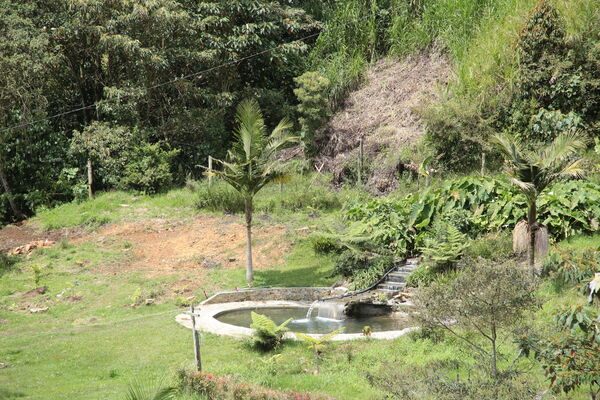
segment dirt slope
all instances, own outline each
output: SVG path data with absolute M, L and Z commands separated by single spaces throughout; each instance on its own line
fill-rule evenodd
M 0 230 L 0 248 L 2 252 L 40 240 L 58 241 L 65 238 L 75 244 L 91 241 L 97 242 L 101 246 L 115 240 L 128 242 L 134 255 L 129 261 L 101 267 L 103 271 L 113 273 L 131 270 L 143 271 L 149 276 L 165 276 L 182 272 L 195 272 L 202 275 L 202 271 L 218 268 L 244 267 L 246 247 L 245 226 L 239 216 L 219 216 L 201 215 L 190 221 L 171 221 L 163 219 L 154 219 L 141 222 L 125 222 L 106 225 L 91 233 L 82 228 L 75 228 L 44 232 L 40 232 L 27 224 L 20 226 L 11 225 Z M 291 247 L 291 242 L 288 238 L 289 230 L 285 226 L 266 223 L 255 224 L 253 231 L 254 262 L 257 269 L 268 268 L 282 264 Z
M 398 171 L 403 169 L 403 162 L 400 158 L 400 152 L 407 147 L 416 144 L 424 134 L 424 126 L 416 110 L 436 98 L 447 83 L 451 74 L 450 64 L 446 58 L 436 53 L 417 55 L 401 61 L 390 59 L 380 60 L 369 69 L 366 82 L 362 87 L 351 94 L 340 111 L 333 116 L 318 138 L 322 152 L 316 165 L 324 164 L 326 170 L 333 171 L 335 181 L 339 183 L 347 179 L 355 168 L 360 136 L 364 137 L 365 156 L 371 168 L 367 184 L 374 193 L 385 193 L 394 189 L 396 184 L 395 176 Z

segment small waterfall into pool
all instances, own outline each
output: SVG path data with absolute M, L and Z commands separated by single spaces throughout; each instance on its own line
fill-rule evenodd
M 306 315 L 306 319 L 310 319 L 314 308 L 317 304 L 319 301 L 320 300 L 315 300 L 310 306 L 308 310 Z
M 344 320 L 344 304 L 340 303 L 328 302 L 322 302 L 318 307 L 318 317 L 321 318 L 333 320 Z

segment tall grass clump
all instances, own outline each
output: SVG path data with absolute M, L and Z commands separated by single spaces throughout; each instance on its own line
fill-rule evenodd
M 346 188 L 336 191 L 329 185 L 327 175 L 311 175 L 291 174 L 285 182 L 268 184 L 263 190 L 256 195 L 254 207 L 257 212 L 280 214 L 291 211 L 305 211 L 309 212 L 320 211 L 339 210 L 347 199 L 354 198 L 364 198 L 366 195 L 360 193 L 356 190 Z M 197 208 L 213 212 L 240 213 L 244 210 L 244 202 L 242 197 L 226 183 L 219 179 L 214 179 L 210 187 L 207 180 L 187 185 L 195 194 L 195 203 Z
M 206 178 L 205 180 L 195 184 L 192 189 L 195 193 L 195 203 L 197 208 L 215 212 L 215 211 L 229 213 L 240 213 L 244 211 L 245 204 L 242 195 L 227 183 L 220 179 L 214 179 L 211 185 Z

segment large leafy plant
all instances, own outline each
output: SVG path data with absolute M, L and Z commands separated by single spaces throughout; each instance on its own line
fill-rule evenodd
M 433 227 L 434 220 L 439 219 L 455 221 L 454 215 L 459 215 L 463 219 L 458 229 L 472 238 L 483 233 L 496 231 L 500 229 L 512 229 L 518 221 L 526 217 L 527 201 L 524 195 L 506 180 L 489 177 L 466 177 L 444 182 L 440 188 L 432 188 L 400 198 L 393 197 L 373 200 L 369 202 L 352 202 L 345 206 L 345 217 L 349 224 L 347 232 L 338 236 L 340 240 L 349 242 L 354 246 L 375 246 L 400 256 L 415 252 L 423 245 Z M 560 239 L 577 234 L 588 233 L 598 230 L 598 215 L 600 215 L 600 184 L 588 181 L 556 182 L 542 191 L 538 198 L 537 220 L 548 227 L 553 239 Z

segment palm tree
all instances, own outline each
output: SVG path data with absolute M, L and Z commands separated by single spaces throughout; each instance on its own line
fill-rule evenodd
M 512 139 L 504 135 L 495 135 L 495 140 L 506 157 L 506 170 L 511 182 L 517 186 L 525 196 L 528 206 L 528 216 L 527 220 L 529 237 L 528 256 L 529 265 L 533 270 L 535 261 L 535 232 L 537 225 L 537 214 L 536 201 L 543 190 L 561 177 L 579 177 L 583 175 L 583 170 L 581 166 L 582 159 L 578 157 L 578 152 L 586 147 L 586 142 L 578 134 L 569 132 L 557 136 L 554 140 L 533 151 L 526 149 L 523 143 Z
M 277 168 L 277 162 L 274 158 L 275 154 L 286 145 L 298 139 L 288 133 L 292 125 L 288 120 L 284 119 L 267 135 L 264 120 L 258 104 L 255 100 L 249 99 L 240 103 L 237 108 L 236 119 L 238 126 L 234 131 L 235 142 L 228 152 L 226 160 L 214 159 L 224 167 L 222 171 L 208 171 L 208 174 L 214 174 L 219 176 L 228 183 L 244 197 L 245 205 L 245 216 L 247 235 L 247 262 L 246 281 L 251 284 L 253 278 L 253 269 L 251 235 L 254 196 L 267 184 L 281 178 L 284 172 Z

